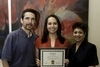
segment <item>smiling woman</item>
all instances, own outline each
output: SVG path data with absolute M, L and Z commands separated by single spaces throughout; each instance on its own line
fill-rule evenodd
M 62 29 L 61 24 L 59 18 L 59 17 L 53 14 L 50 15 L 46 17 L 43 31 L 43 36 L 42 37 L 38 37 L 36 41 L 36 46 L 37 50 L 36 54 L 37 52 L 37 62 L 39 66 L 38 60 L 39 62 L 39 53 L 38 55 L 39 51 L 38 50 L 42 48 L 68 48 L 70 44 L 68 40 L 69 39 L 66 39 L 62 36 L 61 31 L 61 27 Z M 67 59 L 64 60 L 67 61 Z M 65 63 L 67 63 L 66 61 Z
M 50 33 L 53 34 L 55 33 L 55 35 L 58 28 L 58 24 L 55 18 L 54 17 L 50 17 L 49 19 L 48 17 L 47 29 L 49 31 L 49 35 Z
M 69 52 L 68 56 L 69 62 L 70 60 L 68 67 L 89 67 L 90 66 L 94 67 L 99 64 L 98 59 L 97 53 L 97 49 L 95 45 L 89 42 L 88 41 L 86 37 L 88 30 L 87 32 L 88 28 L 88 25 L 83 22 L 77 22 L 73 24 L 72 28 L 73 36 L 76 42 L 74 44 L 73 43 L 69 49 L 69 50 L 68 54 Z

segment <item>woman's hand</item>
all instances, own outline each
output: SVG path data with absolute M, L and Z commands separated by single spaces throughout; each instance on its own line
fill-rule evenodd
M 41 63 L 39 59 L 36 59 L 36 63 L 38 67 L 42 64 Z
M 68 66 L 69 62 L 69 60 L 67 59 L 65 59 L 66 66 Z

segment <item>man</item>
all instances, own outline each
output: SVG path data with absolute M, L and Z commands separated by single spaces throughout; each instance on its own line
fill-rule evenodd
M 2 57 L 3 67 L 36 67 L 36 63 L 35 58 L 36 54 L 35 56 L 35 44 L 34 44 L 37 37 L 37 36 L 34 32 L 34 31 L 38 26 L 40 16 L 39 12 L 35 11 L 37 10 L 29 9 L 27 9 L 23 11 L 22 14 L 20 21 L 22 25 L 22 27 L 17 30 L 14 31 L 8 35 L 5 41 L 2 53 Z

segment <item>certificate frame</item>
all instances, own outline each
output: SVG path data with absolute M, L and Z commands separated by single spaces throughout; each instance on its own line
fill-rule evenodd
M 41 67 L 65 67 L 65 61 L 64 63 L 65 57 L 65 49 L 67 48 L 40 48 L 39 52 L 40 56 L 41 63 Z

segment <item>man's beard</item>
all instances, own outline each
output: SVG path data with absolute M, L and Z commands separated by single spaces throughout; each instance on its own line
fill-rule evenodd
M 31 24 L 27 24 L 25 27 L 26 30 L 32 30 L 33 29 L 33 25 Z

